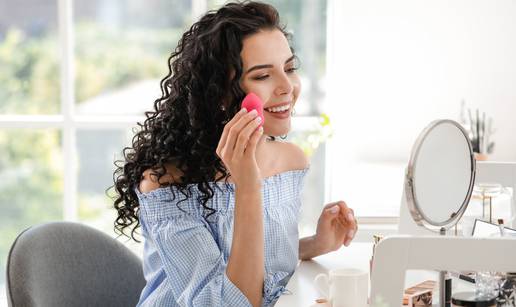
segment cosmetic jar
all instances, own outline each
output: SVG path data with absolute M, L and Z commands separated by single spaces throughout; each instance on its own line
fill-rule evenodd
M 496 301 L 496 297 L 492 296 L 483 296 L 479 295 L 474 292 L 461 292 L 459 293 L 454 293 L 452 297 L 452 306 L 461 307 L 496 307 L 497 305 Z

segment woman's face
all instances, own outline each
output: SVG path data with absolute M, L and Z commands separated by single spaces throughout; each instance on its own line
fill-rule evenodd
M 241 52 L 241 56 L 243 63 L 243 74 L 240 80 L 240 84 L 245 93 L 253 92 L 261 98 L 264 104 L 264 134 L 272 136 L 286 135 L 290 129 L 291 113 L 299 95 L 301 86 L 299 78 L 296 72 L 297 64 L 295 59 L 291 51 L 287 40 L 283 33 L 279 30 L 265 30 L 249 36 L 243 40 L 243 47 Z M 288 106 L 289 110 L 283 110 Z M 277 109 L 270 109 L 275 106 Z

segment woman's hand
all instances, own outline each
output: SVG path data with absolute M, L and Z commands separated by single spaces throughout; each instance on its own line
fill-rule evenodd
M 319 218 L 316 233 L 314 236 L 315 244 L 318 250 L 318 254 L 323 254 L 337 250 L 343 245 L 348 246 L 356 234 L 357 228 L 357 223 L 352 209 L 348 207 L 344 201 L 339 201 L 333 203 L 327 204 L 324 208 Z
M 248 113 L 244 107 L 225 125 L 222 135 L 217 147 L 216 152 L 221 159 L 228 170 L 237 188 L 246 189 L 255 189 L 261 186 L 261 176 L 255 156 L 257 145 L 263 132 L 263 128 L 259 127 L 261 118 L 257 114 L 256 109 Z

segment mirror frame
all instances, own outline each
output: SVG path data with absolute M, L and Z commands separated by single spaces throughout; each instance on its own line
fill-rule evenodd
M 407 167 L 405 177 L 405 189 L 408 208 L 415 222 L 419 225 L 433 231 L 440 232 L 444 229 L 448 229 L 454 226 L 462 216 L 466 210 L 472 194 L 476 175 L 476 160 L 474 156 L 473 148 L 467 132 L 460 124 L 452 120 L 446 119 L 432 121 L 420 134 L 413 146 L 408 166 Z M 428 218 L 420 208 L 416 194 L 414 183 L 414 177 L 415 167 L 422 144 L 430 132 L 436 127 L 443 124 L 451 124 L 457 127 L 464 136 L 467 141 L 470 154 L 471 170 L 471 177 L 468 192 L 461 206 L 457 212 L 451 212 L 449 219 L 443 222 L 436 222 Z

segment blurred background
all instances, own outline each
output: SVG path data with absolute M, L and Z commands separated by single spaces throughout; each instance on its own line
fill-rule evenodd
M 301 146 L 311 161 L 311 169 L 305 181 L 301 235 L 312 234 L 322 205 L 343 198 L 355 211 L 362 227 L 356 240 L 370 240 L 369 232 L 394 230 L 396 226 L 404 172 L 412 144 L 421 130 L 435 118 L 451 118 L 468 126 L 468 110 L 479 110 L 492 119 L 494 147 L 486 158 L 499 161 L 516 161 L 516 143 L 512 134 L 516 127 L 516 0 L 436 0 L 431 2 L 420 0 L 276 0 L 266 1 L 276 7 L 293 38 L 292 44 L 301 60 L 302 95 L 297 105 L 292 130 L 286 139 Z M 167 72 L 167 59 L 182 33 L 207 10 L 218 8 L 225 1 L 205 0 L 74 0 L 0 0 L 0 305 L 5 303 L 5 260 L 11 244 L 20 232 L 31 225 L 58 220 L 79 221 L 113 235 L 114 210 L 106 191 L 112 184 L 113 162 L 121 157 L 121 150 L 128 145 L 138 121 L 144 120 L 143 112 L 152 108 L 153 100 L 160 96 L 159 81 Z M 142 245 L 119 238 L 139 256 Z

